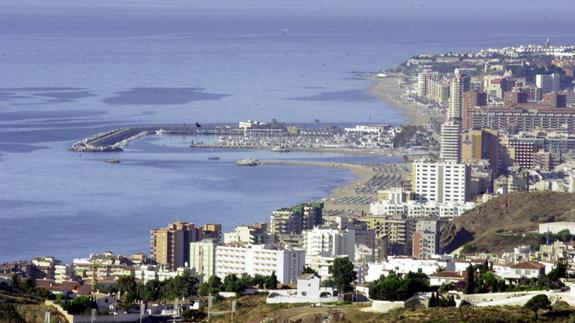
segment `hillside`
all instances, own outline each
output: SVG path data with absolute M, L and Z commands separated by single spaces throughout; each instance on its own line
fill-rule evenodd
M 534 320 L 534 315 L 532 311 L 519 307 L 483 307 L 439 308 L 401 309 L 393 310 L 386 314 L 361 311 L 370 305 L 367 303 L 363 306 L 342 303 L 313 307 L 309 304 L 277 304 L 273 305 L 265 303 L 265 296 L 240 297 L 237 302 L 237 311 L 234 317 L 235 322 L 253 322 L 272 323 L 297 322 L 301 323 L 330 322 L 348 323 L 361 322 L 380 322 L 384 323 L 409 322 L 530 322 Z M 556 304 L 549 311 L 539 311 L 539 321 L 550 322 L 564 322 L 575 314 L 575 308 L 571 307 L 566 304 L 560 305 Z M 212 318 L 211 322 L 222 323 L 230 322 L 231 318 L 229 314 Z M 230 306 L 229 301 L 224 301 L 217 305 L 217 310 L 228 310 Z
M 47 311 L 51 312 L 51 322 L 66 322 L 66 319 L 53 308 L 43 305 L 43 302 L 32 295 L 26 293 L 14 291 L 7 291 L 1 288 L 0 289 L 0 323 L 8 322 L 12 323 L 29 322 L 37 322 L 39 323 L 44 322 L 44 316 Z
M 498 197 L 464 214 L 447 225 L 441 230 L 440 247 L 446 252 L 451 252 L 468 243 L 467 251 L 496 252 L 510 249 L 520 244 L 528 244 L 537 242 L 536 236 L 521 236 L 524 232 L 538 229 L 538 223 L 561 221 L 575 221 L 575 194 L 571 193 L 545 192 L 519 192 Z

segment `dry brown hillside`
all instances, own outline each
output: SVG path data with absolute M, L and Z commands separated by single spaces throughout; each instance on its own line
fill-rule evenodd
M 575 221 L 575 193 L 544 192 L 514 193 L 498 197 L 464 214 L 447 225 L 441 230 L 440 247 L 446 252 L 451 252 L 467 243 L 472 251 L 496 252 L 510 249 L 519 244 L 532 243 L 538 240 L 531 236 L 521 236 L 524 232 L 537 229 L 538 223 L 561 221 Z

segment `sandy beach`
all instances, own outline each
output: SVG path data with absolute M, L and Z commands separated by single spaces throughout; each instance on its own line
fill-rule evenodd
M 404 163 L 397 163 L 374 165 L 362 165 L 347 163 L 340 163 L 313 161 L 270 160 L 269 160 L 259 160 L 257 164 L 262 165 L 280 166 L 283 165 L 296 166 L 329 167 L 345 169 L 351 171 L 356 178 L 340 187 L 335 188 L 325 200 L 325 209 L 326 215 L 342 214 L 351 215 L 361 215 L 369 212 L 369 203 L 376 195 L 378 190 L 402 184 L 410 179 L 410 164 Z
M 368 91 L 369 94 L 375 96 L 388 103 L 402 112 L 406 119 L 406 124 L 411 125 L 426 125 L 433 119 L 442 117 L 436 111 L 430 110 L 426 110 L 415 103 L 406 102 L 402 101 L 401 97 L 405 90 L 400 84 L 400 76 L 389 75 L 383 78 L 374 76 L 369 78 L 373 82 Z

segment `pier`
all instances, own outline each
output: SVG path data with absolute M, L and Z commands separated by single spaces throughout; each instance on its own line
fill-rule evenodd
M 77 142 L 72 145 L 71 150 L 85 152 L 112 152 L 123 151 L 123 147 L 128 143 L 141 137 L 148 135 L 163 134 L 208 135 L 233 135 L 237 134 L 242 130 L 228 126 L 219 126 L 209 125 L 204 127 L 195 125 L 180 125 L 178 126 L 162 125 L 157 126 L 129 127 L 116 129 L 98 134 Z

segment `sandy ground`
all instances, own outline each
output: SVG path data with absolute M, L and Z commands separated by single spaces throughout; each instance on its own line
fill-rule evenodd
M 311 161 L 267 160 L 260 160 L 258 164 L 265 165 L 281 165 L 298 166 L 331 167 L 345 169 L 351 171 L 356 178 L 345 185 L 334 189 L 329 196 L 325 200 L 325 209 L 326 215 L 332 215 L 344 213 L 349 215 L 353 214 L 358 215 L 369 212 L 369 203 L 376 195 L 378 190 L 394 186 L 397 186 L 410 179 L 410 164 L 404 163 L 399 163 L 372 165 L 363 165 L 344 163 L 338 163 Z
M 391 75 L 385 78 L 371 77 L 369 79 L 374 81 L 368 91 L 370 95 L 373 95 L 390 104 L 397 109 L 400 109 L 406 120 L 406 124 L 413 125 L 426 125 L 432 119 L 443 117 L 436 111 L 426 110 L 415 103 L 404 102 L 401 100 L 401 96 L 406 90 L 400 86 L 400 78 L 396 76 Z

